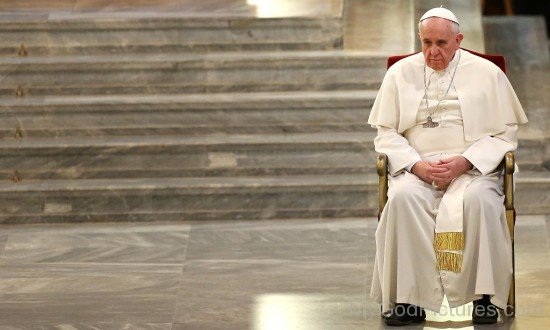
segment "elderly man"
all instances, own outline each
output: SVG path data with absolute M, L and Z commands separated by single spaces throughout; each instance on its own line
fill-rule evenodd
M 517 125 L 527 122 L 526 116 L 505 74 L 495 64 L 459 48 L 463 39 L 456 16 L 445 8 L 434 8 L 423 15 L 419 23 L 419 35 L 422 46 L 422 52 L 403 59 L 395 64 L 388 70 L 374 104 L 368 122 L 379 131 L 374 143 L 376 151 L 388 155 L 390 172 L 388 200 L 376 232 L 376 257 L 370 297 L 381 303 L 387 315 L 385 322 L 389 325 L 404 325 L 425 320 L 424 308 L 439 312 L 445 294 L 451 307 L 456 307 L 474 300 L 473 323 L 495 323 L 499 315 L 496 307 L 505 308 L 512 274 L 511 245 L 504 212 L 501 174 L 497 169 L 505 153 L 517 148 Z

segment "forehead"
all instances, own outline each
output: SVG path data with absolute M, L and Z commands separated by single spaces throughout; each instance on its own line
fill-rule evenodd
M 452 31 L 452 27 L 451 22 L 447 20 L 442 18 L 433 17 L 425 20 L 420 23 L 419 28 L 419 32 L 422 38 L 432 38 L 447 39 L 451 38 L 453 34 Z

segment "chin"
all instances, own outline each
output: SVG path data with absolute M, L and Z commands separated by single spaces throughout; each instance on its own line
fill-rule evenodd
M 429 67 L 437 71 L 444 70 L 446 68 L 442 63 L 439 63 L 435 64 L 429 65 Z

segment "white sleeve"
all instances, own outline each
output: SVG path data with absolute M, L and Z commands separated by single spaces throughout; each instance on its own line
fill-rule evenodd
M 507 125 L 505 131 L 495 136 L 488 136 L 481 139 L 472 144 L 462 155 L 471 162 L 473 166 L 477 169 L 484 175 L 491 173 L 496 169 L 502 160 L 506 152 L 516 150 L 518 142 L 517 135 L 518 125 L 514 124 Z
M 375 151 L 379 153 L 385 153 L 388 157 L 389 169 L 390 175 L 394 176 L 404 170 L 410 170 L 415 163 L 422 160 L 417 151 L 412 147 L 410 145 L 407 139 L 396 131 L 396 129 L 389 128 L 382 126 L 377 126 L 378 134 L 374 141 Z

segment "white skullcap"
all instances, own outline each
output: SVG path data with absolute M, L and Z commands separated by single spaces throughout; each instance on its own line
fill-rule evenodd
M 450 21 L 454 22 L 460 25 L 460 24 L 457 18 L 450 10 L 440 7 L 436 8 L 434 8 L 427 11 L 420 19 L 420 21 L 433 17 L 437 17 L 449 20 Z

